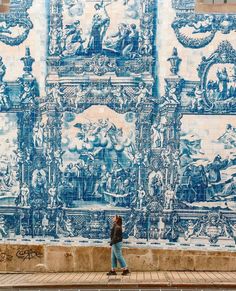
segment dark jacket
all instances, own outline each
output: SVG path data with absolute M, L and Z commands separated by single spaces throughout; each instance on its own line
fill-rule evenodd
M 122 241 L 123 236 L 122 233 L 122 226 L 117 225 L 119 224 L 114 223 L 112 228 L 111 231 L 110 237 L 111 239 L 110 243 L 111 247 L 112 245 Z

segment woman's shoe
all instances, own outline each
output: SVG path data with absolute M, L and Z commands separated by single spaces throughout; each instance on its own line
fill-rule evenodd
M 121 275 L 125 276 L 126 275 L 130 274 L 130 273 L 129 269 L 124 269 Z
M 117 275 L 116 271 L 111 270 L 106 274 L 109 276 L 113 275 Z

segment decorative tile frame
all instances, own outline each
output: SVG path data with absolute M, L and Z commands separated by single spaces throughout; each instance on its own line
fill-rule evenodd
M 3 26 L 0 41 L 7 45 L 14 46 L 18 46 L 27 38 L 30 31 L 33 27 L 32 23 L 27 12 L 27 10 L 32 6 L 32 0 L 24 0 L 20 1 L 16 0 L 2 0 L 2 4 L 0 7 L 0 21 L 6 25 L 5 29 Z M 14 36 L 10 35 L 12 34 L 11 29 L 15 29 L 16 28 L 19 30 L 15 30 Z
M 32 73 L 32 65 L 35 60 L 31 57 L 29 48 L 27 48 L 25 55 L 21 60 L 24 64 L 24 74 L 15 81 L 8 82 L 3 79 L 6 72 L 6 67 L 0 57 L 0 80 L 1 102 L 1 114 L 16 114 L 17 126 L 17 136 L 15 137 L 17 146 L 17 150 L 11 154 L 15 155 L 17 167 L 17 175 L 15 178 L 11 169 L 15 166 L 9 161 L 7 168 L 7 172 L 2 175 L 6 178 L 19 181 L 19 188 L 17 193 L 11 193 L 10 200 L 13 199 L 14 205 L 9 202 L 13 206 L 6 205 L 1 207 L 1 213 L 0 220 L 2 225 L 1 230 L 1 235 L 4 237 L 14 233 L 20 235 L 27 233 L 27 232 L 22 232 L 21 224 L 24 219 L 29 219 L 22 215 L 23 212 L 17 207 L 20 205 L 25 206 L 25 214 L 29 214 L 28 202 L 32 175 L 31 166 L 32 158 L 34 154 L 34 149 L 32 148 L 33 138 L 33 129 L 35 121 L 39 115 L 38 104 L 39 93 L 38 84 Z M 9 187 L 10 187 L 11 182 L 6 182 Z M 30 232 L 28 226 L 28 233 Z

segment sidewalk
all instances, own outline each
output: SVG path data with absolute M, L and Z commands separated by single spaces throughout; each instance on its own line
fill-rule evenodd
M 168 287 L 189 288 L 191 291 L 194 288 L 218 288 L 231 288 L 236 290 L 236 272 L 188 272 L 166 271 L 160 271 L 156 272 L 133 272 L 128 276 L 121 276 L 120 272 L 117 276 L 108 277 L 105 272 L 75 273 L 47 273 L 25 274 L 21 273 L 17 274 L 0 274 L 0 290 L 7 290 L 7 288 L 25 288 L 27 291 L 27 287 L 48 288 L 56 287 L 73 288 L 107 289 L 122 288 L 127 289 L 134 288 L 153 288 Z

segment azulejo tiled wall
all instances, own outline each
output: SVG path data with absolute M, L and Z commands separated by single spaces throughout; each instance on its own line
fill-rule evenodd
M 236 64 L 235 37 L 236 15 L 218 15 L 194 14 L 194 0 L 109 0 L 103 1 L 73 0 L 11 0 L 10 13 L 0 14 L 0 108 L 1 112 L 0 139 L 0 235 L 3 241 L 28 241 L 68 243 L 107 243 L 112 216 L 117 213 L 123 217 L 126 243 L 139 245 L 191 247 L 197 246 L 230 247 L 235 246 L 236 230 Z

